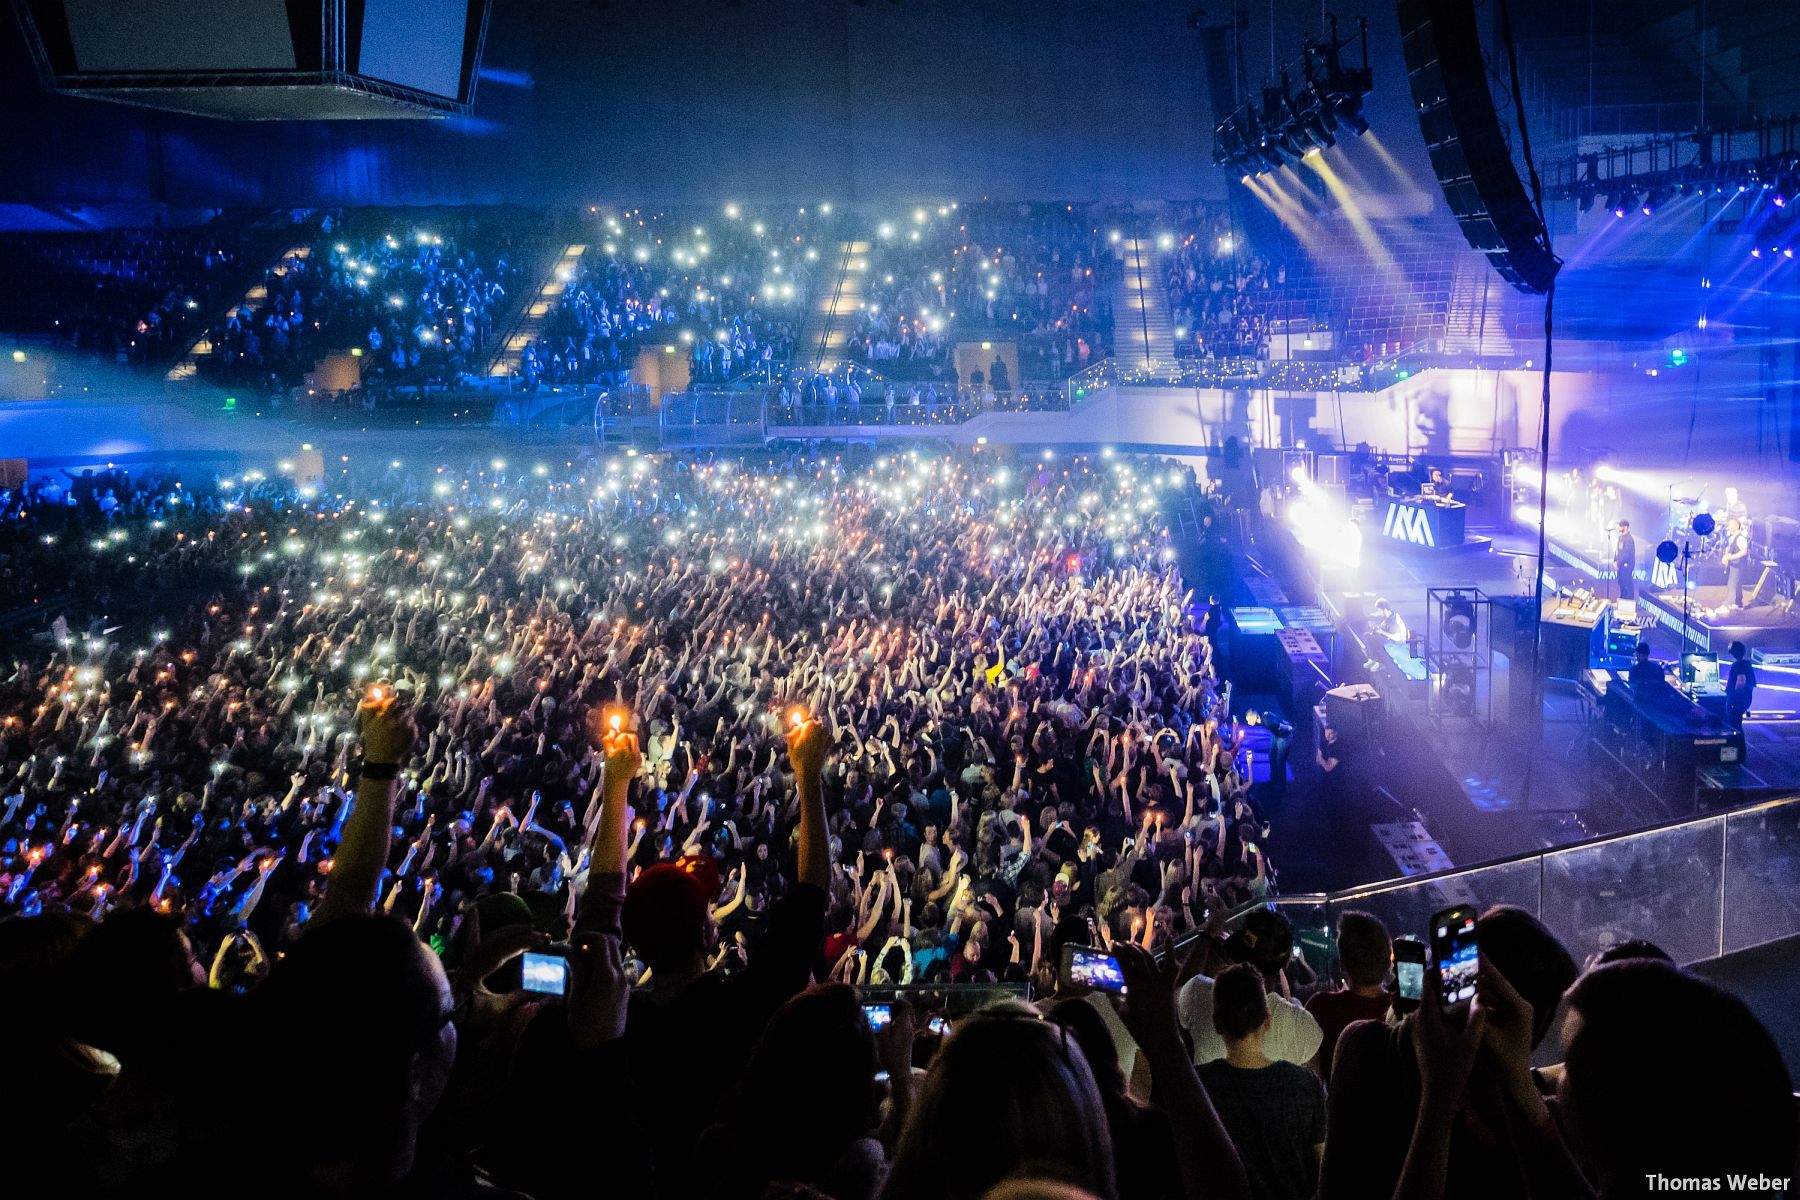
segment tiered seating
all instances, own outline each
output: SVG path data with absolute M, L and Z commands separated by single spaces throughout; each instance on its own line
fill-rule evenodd
M 1290 266 L 1284 285 L 1271 289 L 1267 310 L 1270 322 L 1290 321 L 1335 332 L 1339 351 L 1373 357 L 1427 340 L 1445 337 L 1458 261 L 1472 253 L 1453 229 L 1440 229 L 1402 221 L 1377 223 L 1375 233 L 1383 252 L 1375 256 L 1350 229 L 1322 228 L 1316 236 L 1314 252 Z
M 266 273 L 264 298 L 252 311 L 228 316 L 210 335 L 218 351 L 207 360 L 207 373 L 227 382 L 260 383 L 277 390 L 297 385 L 321 356 L 350 349 L 362 354 L 364 384 L 386 386 L 450 383 L 480 368 L 499 308 L 518 284 L 518 257 L 547 235 L 549 220 L 516 212 L 488 213 L 458 210 L 451 214 L 424 216 L 361 212 L 327 225 L 321 253 L 287 261 Z
M 584 235 L 588 246 L 539 336 L 521 353 L 518 374 L 523 383 L 616 382 L 628 370 L 640 345 L 670 345 L 687 355 L 694 381 L 718 384 L 749 374 L 768 375 L 790 358 L 805 305 L 819 270 L 820 237 L 813 221 L 803 216 L 778 224 L 731 207 L 726 214 L 683 212 L 598 217 Z
M 0 329 L 53 336 L 65 347 L 124 363 L 147 364 L 167 360 L 185 346 L 207 315 L 221 303 L 238 273 L 237 264 L 244 247 L 243 227 L 220 221 L 207 226 L 173 229 L 143 228 L 61 233 L 0 234 Z
M 894 379 L 948 379 L 953 370 L 950 358 L 953 342 L 973 339 L 1018 341 L 1021 374 L 1030 379 L 1058 379 L 1111 352 L 1113 323 L 1112 288 L 1119 266 L 1106 229 L 1096 227 L 1088 214 L 1067 205 L 976 204 L 915 209 L 909 219 L 877 224 L 866 296 L 849 357 Z

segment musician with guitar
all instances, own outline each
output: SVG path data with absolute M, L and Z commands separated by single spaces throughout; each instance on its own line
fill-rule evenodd
M 1744 607 L 1744 587 L 1743 572 L 1744 564 L 1749 556 L 1749 541 L 1742 522 L 1736 516 L 1727 518 L 1725 547 L 1721 560 L 1727 571 L 1726 590 L 1732 606 L 1736 608 Z

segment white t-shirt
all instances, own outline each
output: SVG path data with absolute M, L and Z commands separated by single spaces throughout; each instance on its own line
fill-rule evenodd
M 1263 1046 L 1263 1053 L 1270 1059 L 1304 1065 L 1314 1057 L 1322 1043 L 1322 1031 L 1316 1019 L 1299 1003 L 1283 997 L 1276 991 L 1267 995 L 1271 1024 Z M 1225 1058 L 1226 1046 L 1213 1025 L 1213 978 L 1197 975 L 1183 986 L 1177 998 L 1178 1016 L 1193 1042 L 1195 1064 L 1201 1064 Z

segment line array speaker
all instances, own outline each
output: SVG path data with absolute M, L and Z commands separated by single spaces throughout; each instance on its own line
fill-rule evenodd
M 1546 230 L 1527 197 L 1502 132 L 1487 83 L 1473 0 L 1399 0 L 1398 9 L 1405 59 L 1415 109 L 1438 181 L 1470 247 L 1486 255 L 1500 275 L 1522 293 L 1547 293 L 1562 263 L 1549 249 Z

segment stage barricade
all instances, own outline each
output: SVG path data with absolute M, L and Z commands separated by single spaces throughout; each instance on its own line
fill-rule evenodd
M 1800 796 L 1787 798 L 1481 864 L 1330 893 L 1271 898 L 1295 925 L 1297 941 L 1316 972 L 1331 973 L 1331 932 L 1344 910 L 1366 911 L 1382 919 L 1392 935 L 1426 936 L 1431 914 L 1450 905 L 1518 905 L 1542 919 L 1579 961 L 1621 941 L 1641 937 L 1661 946 L 1682 964 L 1708 960 L 1800 934 Z

